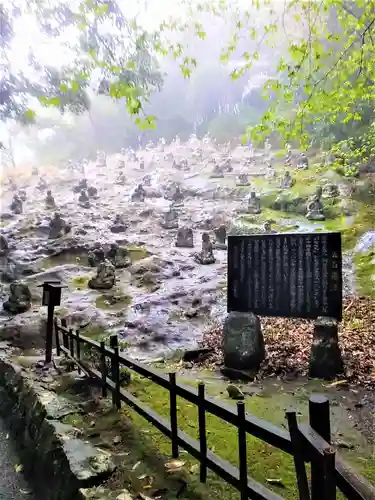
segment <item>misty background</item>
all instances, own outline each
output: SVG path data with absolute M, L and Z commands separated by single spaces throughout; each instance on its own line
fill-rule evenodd
M 304 24 L 282 17 L 283 28 L 274 38 L 263 44 L 257 31 L 270 22 L 270 11 L 282 10 L 282 2 L 275 1 L 267 3 L 261 10 L 254 9 L 253 18 L 248 14 L 242 28 L 238 31 L 239 13 L 245 9 L 238 2 L 232 10 L 226 8 L 221 16 L 205 13 L 194 12 L 193 28 L 169 33 L 170 40 L 184 48 L 184 53 L 197 62 L 188 78 L 181 68 L 181 59 L 154 53 L 148 46 L 137 52 L 137 65 L 147 72 L 146 78 L 151 78 L 153 87 L 149 100 L 144 107 L 145 114 L 156 116 L 157 127 L 153 130 L 140 130 L 128 113 L 123 99 L 117 100 L 98 92 L 99 81 L 85 91 L 89 100 L 88 111 L 72 112 L 38 106 L 33 125 L 25 125 L 14 119 L 3 120 L 0 139 L 5 147 L 2 151 L 2 163 L 53 164 L 82 158 L 93 159 L 98 148 L 109 154 L 116 153 L 123 147 L 144 145 L 149 141 L 164 137 L 168 143 L 177 135 L 186 140 L 194 132 L 199 138 L 208 133 L 220 143 L 232 140 L 239 141 L 247 127 L 257 124 L 269 105 L 269 97 L 264 98 L 264 83 L 276 74 L 280 57 L 287 52 L 287 41 L 303 36 Z M 55 68 L 74 60 L 74 45 L 78 39 L 77 32 L 67 30 L 62 37 L 48 38 L 28 14 L 17 17 L 11 50 L 7 54 L 7 64 L 33 76 L 32 59 Z M 146 3 L 138 12 L 130 13 L 150 31 L 166 18 L 191 19 L 191 10 L 195 4 L 184 5 L 172 0 L 167 2 L 154 0 Z M 244 65 L 244 55 L 255 52 L 259 55 L 251 69 L 235 79 L 231 73 Z M 231 43 L 234 31 L 237 35 L 235 49 L 231 51 L 230 58 L 223 57 Z M 199 38 L 196 27 L 201 23 L 206 36 Z M 291 113 L 291 107 L 285 107 L 280 113 Z

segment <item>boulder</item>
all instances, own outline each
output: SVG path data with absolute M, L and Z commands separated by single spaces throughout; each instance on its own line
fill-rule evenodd
M 41 313 L 28 311 L 30 312 L 15 316 L 4 323 L 0 329 L 0 339 L 2 340 L 9 341 L 14 347 L 18 347 L 23 349 L 38 348 L 43 348 L 45 343 L 46 321 L 46 317 L 41 315 Z
M 230 312 L 227 316 L 224 323 L 223 332 L 223 343 L 224 365 L 229 368 L 234 368 L 240 370 L 254 370 L 258 369 L 265 358 L 265 349 L 263 336 L 261 330 L 261 325 L 258 317 L 251 313 Z

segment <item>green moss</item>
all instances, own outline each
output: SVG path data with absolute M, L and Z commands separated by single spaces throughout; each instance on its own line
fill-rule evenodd
M 98 325 L 88 325 L 88 326 L 81 330 L 81 334 L 94 340 L 101 340 L 108 335 L 108 333 L 105 329 Z
M 366 204 L 363 204 L 358 207 L 358 210 L 351 225 L 345 229 L 341 230 L 342 234 L 343 247 L 348 250 L 353 249 L 355 246 L 359 238 L 368 231 L 375 227 L 375 206 Z
M 126 308 L 130 304 L 132 300 L 132 296 L 121 294 L 110 293 L 101 295 L 96 299 L 95 304 L 97 308 L 103 309 L 116 310 L 120 310 Z
M 74 278 L 73 278 L 71 283 L 72 283 L 73 286 L 78 289 L 84 289 L 88 287 L 88 282 L 90 279 L 90 277 L 88 276 L 78 276 Z
M 264 484 L 270 489 L 280 492 L 278 488 L 266 484 L 266 478 L 277 478 L 281 480 L 288 493 L 287 498 L 294 499 L 299 498 L 295 486 L 296 481 L 293 461 L 291 457 L 254 437 L 248 436 L 247 440 L 248 462 L 248 473 L 256 480 Z M 207 414 L 208 448 L 237 467 L 238 461 L 238 440 L 236 428 L 211 415 Z M 133 377 L 129 390 L 163 417 L 169 420 L 169 392 L 146 380 L 141 380 Z M 198 422 L 197 407 L 178 398 L 178 427 L 196 440 L 198 433 Z M 207 485 L 210 489 L 208 499 L 233 500 L 238 499 L 238 492 L 215 475 L 210 473 Z M 170 453 L 170 442 L 152 427 L 147 424 L 133 413 L 135 424 L 147 429 L 147 434 L 159 450 L 166 454 Z M 250 398 L 246 400 L 248 412 L 256 409 L 259 416 L 268 415 L 269 409 L 264 408 L 262 413 L 262 398 Z M 195 470 L 197 461 L 184 453 L 183 458 L 190 470 Z M 279 407 L 280 413 L 284 414 L 283 401 Z M 194 474 L 198 479 L 199 469 Z
M 84 419 L 82 415 L 80 414 L 69 414 L 62 419 L 62 423 L 76 427 L 79 427 L 83 425 L 84 421 Z
M 375 274 L 375 251 L 373 250 L 366 253 L 357 253 L 354 255 L 354 259 L 356 274 L 356 282 L 359 293 L 364 296 L 375 298 L 375 282 L 374 278 Z
M 137 246 L 135 245 L 129 245 L 125 247 L 128 252 L 129 252 L 129 256 L 132 262 L 135 262 L 141 260 L 145 258 L 149 255 L 149 253 L 146 248 Z
M 66 264 L 77 264 L 88 265 L 87 255 L 80 251 L 75 253 L 68 253 L 62 254 L 57 256 L 49 257 L 43 260 L 43 267 L 47 269 Z
M 64 316 L 70 311 L 67 308 L 61 307 L 59 307 L 55 309 L 55 313 L 56 315 L 62 317 L 60 316 Z

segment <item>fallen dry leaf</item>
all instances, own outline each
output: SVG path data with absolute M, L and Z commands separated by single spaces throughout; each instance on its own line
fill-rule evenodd
M 285 488 L 285 486 L 282 481 L 281 479 L 277 478 L 267 478 L 266 481 L 268 484 L 276 486 L 283 488 Z
M 132 500 L 133 497 L 132 497 L 128 491 L 124 490 L 123 492 L 119 494 L 116 498 L 116 500 Z
M 363 297 L 350 297 L 343 300 L 343 319 L 339 326 L 339 341 L 343 359 L 345 371 L 343 377 L 348 384 L 364 386 L 369 389 L 375 388 L 375 327 L 375 299 Z M 313 321 L 303 319 L 262 317 L 261 321 L 266 350 L 266 357 L 257 375 L 256 379 L 268 377 L 277 377 L 281 379 L 286 376 L 297 375 L 305 376 L 308 372 L 309 358 L 312 343 Z M 223 364 L 222 341 L 222 326 L 216 326 L 204 332 L 201 346 L 213 348 L 213 352 L 207 359 L 196 361 L 195 366 L 214 369 Z
M 190 467 L 189 471 L 191 474 L 195 474 L 199 472 L 200 468 L 199 464 L 195 464 Z
M 178 470 L 179 469 L 185 465 L 185 462 L 180 460 L 174 460 L 167 462 L 165 465 L 166 468 L 170 471 Z

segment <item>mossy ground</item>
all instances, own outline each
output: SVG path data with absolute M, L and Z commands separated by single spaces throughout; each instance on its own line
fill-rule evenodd
M 129 253 L 129 256 L 132 262 L 135 262 L 141 260 L 145 258 L 149 255 L 149 253 L 146 248 L 134 245 L 129 245 L 125 247 Z
M 292 458 L 286 454 L 252 436 L 248 436 L 247 443 L 249 475 L 269 488 L 289 499 L 298 498 L 295 482 L 295 473 Z M 278 390 L 271 386 L 269 394 L 253 395 L 245 398 L 247 411 L 280 427 L 285 427 L 285 410 L 292 405 L 298 413 L 302 422 L 308 422 L 308 399 L 312 392 L 322 392 L 322 383 L 313 381 L 289 391 L 280 384 Z M 208 444 L 211 450 L 234 465 L 238 465 L 237 429 L 213 416 L 207 415 L 207 428 L 209 429 Z M 166 391 L 147 380 L 133 377 L 129 390 L 141 400 L 167 419 L 169 418 L 169 397 Z M 196 407 L 178 398 L 178 427 L 194 438 L 198 437 L 198 419 Z M 375 478 L 375 458 L 369 449 L 364 445 L 356 453 L 350 452 L 344 454 L 344 458 L 348 460 L 372 482 Z M 364 441 L 359 432 L 355 430 L 349 419 L 343 418 L 341 408 L 331 407 L 333 432 L 344 435 L 350 442 Z M 207 498 L 228 499 L 238 499 L 238 493 L 211 473 L 208 482 L 212 494 Z M 143 427 L 147 424 L 147 432 L 149 437 L 164 454 L 170 453 L 170 443 L 157 431 L 133 414 L 135 424 Z M 228 399 L 222 385 L 214 381 L 206 383 L 207 392 L 211 395 L 223 399 Z M 284 486 L 282 490 L 278 487 L 273 487 L 267 484 L 266 479 L 280 479 Z M 183 458 L 191 470 L 195 469 L 196 461 L 184 453 Z M 182 379 L 183 382 L 196 384 L 196 378 L 204 379 L 207 375 L 203 373 L 201 378 L 198 373 L 190 379 Z
M 375 251 L 374 250 L 364 253 L 356 253 L 354 256 L 354 262 L 356 270 L 356 283 L 358 291 L 360 295 L 375 298 Z
M 95 303 L 96 307 L 101 309 L 114 310 L 119 310 L 124 309 L 129 306 L 132 300 L 132 297 L 128 295 L 114 292 L 113 293 L 109 292 L 110 293 L 105 293 L 97 297 Z
M 127 487 L 136 492 L 142 491 L 147 495 L 150 491 L 148 487 L 152 477 L 152 488 L 168 489 L 167 499 L 176 498 L 176 491 L 184 480 L 189 486 L 179 498 L 192 499 L 203 498 L 209 500 L 238 500 L 238 492 L 212 473 L 208 473 L 207 486 L 199 485 L 199 471 L 198 462 L 181 449 L 180 458 L 184 463 L 183 469 L 171 474 L 166 472 L 165 464 L 171 455 L 171 444 L 161 433 L 134 412 L 124 405 L 119 413 L 108 406 L 88 415 L 69 415 L 64 421 L 83 430 L 83 435 L 96 445 L 119 455 L 120 460 L 117 472 L 108 482 L 110 489 Z M 294 464 L 290 456 L 249 435 L 247 442 L 249 475 L 284 497 L 290 499 L 297 499 L 298 495 L 295 483 Z M 322 392 L 322 384 L 317 381 L 310 381 L 300 385 L 284 386 L 280 383 L 276 390 L 272 383 L 259 395 L 246 396 L 246 405 L 247 411 L 281 427 L 285 427 L 285 410 L 292 404 L 298 414 L 301 421 L 306 422 L 308 411 L 308 399 L 312 392 Z M 238 465 L 237 429 L 213 416 L 207 415 L 208 445 L 211 450 L 234 465 Z M 169 419 L 169 393 L 151 382 L 132 374 L 132 382 L 125 388 L 167 420 Z M 375 459 L 365 445 L 359 445 L 358 451 L 344 453 L 344 458 L 350 462 L 372 482 L 375 478 Z M 178 398 L 178 427 L 194 438 L 198 438 L 198 416 L 195 406 Z M 349 423 L 341 421 L 342 411 L 338 404 L 331 407 L 333 435 L 343 435 L 347 442 L 357 444 L 361 439 L 360 433 Z M 205 379 L 207 394 L 226 400 L 225 384 L 208 377 L 206 372 L 192 374 L 191 378 L 180 378 L 186 384 L 196 384 L 196 379 Z M 266 479 L 278 479 L 284 487 L 267 485 Z M 64 394 L 70 390 L 64 385 Z
M 79 290 L 88 288 L 88 283 L 90 279 L 90 276 L 78 276 L 74 278 L 73 278 L 71 283 L 73 287 Z

